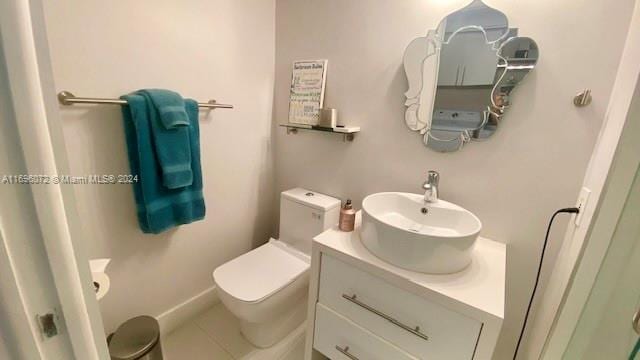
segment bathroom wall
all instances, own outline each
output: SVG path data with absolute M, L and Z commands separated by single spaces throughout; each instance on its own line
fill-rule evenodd
M 130 317 L 141 314 L 158 315 L 212 287 L 211 273 L 215 267 L 267 240 L 271 232 L 273 187 L 273 166 L 271 144 L 271 125 L 274 78 L 275 4 L 273 0 L 102 1 L 96 0 L 82 1 L 63 0 L 44 3 L 56 86 L 58 90 L 69 90 L 79 96 L 114 97 L 142 88 L 169 88 L 200 101 L 212 99 L 235 105 L 235 110 L 200 111 L 201 147 L 207 215 L 205 220 L 171 230 L 159 235 L 145 235 L 138 228 L 131 185 L 76 185 L 75 189 L 90 258 L 108 257 L 113 259 L 107 271 L 111 278 L 111 291 L 100 303 L 106 331 L 113 331 L 118 324 Z M 72 175 L 129 173 L 119 106 L 85 105 L 61 108 L 65 139 Z
M 598 0 L 534 1 L 486 0 L 488 4 L 505 12 L 512 27 L 518 27 L 521 35 L 533 37 L 539 45 L 541 57 L 536 68 L 513 93 L 513 104 L 499 130 L 489 141 L 470 144 L 460 152 L 441 154 L 425 148 L 419 135 L 408 130 L 404 124 L 404 92 L 408 89 L 401 59 L 407 44 L 436 26 L 442 17 L 467 4 L 468 0 L 358 0 L 344 1 L 278 0 L 276 14 L 276 75 L 274 124 L 287 122 L 291 62 L 302 59 L 329 59 L 325 106 L 338 108 L 342 123 L 363 127 L 353 143 L 345 142 L 338 135 L 301 131 L 296 135 L 286 135 L 284 129 L 275 130 L 277 190 L 301 186 L 343 198 L 351 197 L 357 205 L 368 194 L 381 191 L 420 192 L 427 170 L 435 169 L 441 172 L 441 196 L 476 213 L 483 222 L 482 236 L 508 244 L 506 319 L 495 359 L 511 359 L 533 282 L 548 219 L 555 209 L 574 205 L 601 124 L 630 19 L 633 0 L 618 0 L 615 6 Z M 594 101 L 588 108 L 575 108 L 572 103 L 572 96 L 585 87 L 593 89 Z M 565 224 L 558 222 L 553 233 L 549 261 L 557 250 Z

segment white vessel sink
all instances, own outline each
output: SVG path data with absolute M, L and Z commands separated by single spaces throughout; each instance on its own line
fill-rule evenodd
M 366 248 L 375 255 L 385 261 L 402 268 L 425 273 L 442 274 L 458 272 L 470 264 L 474 244 L 482 227 L 480 220 L 471 212 L 459 206 L 443 200 L 438 200 L 433 203 L 425 203 L 423 195 L 397 192 L 386 192 L 368 195 L 362 202 L 362 216 L 361 239 Z

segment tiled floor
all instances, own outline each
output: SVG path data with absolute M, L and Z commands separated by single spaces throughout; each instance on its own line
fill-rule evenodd
M 218 304 L 168 335 L 162 341 L 165 360 L 299 360 L 303 359 L 304 345 L 304 324 L 289 335 L 279 343 L 268 349 L 259 349 L 250 344 L 240 333 L 238 321 L 222 304 Z

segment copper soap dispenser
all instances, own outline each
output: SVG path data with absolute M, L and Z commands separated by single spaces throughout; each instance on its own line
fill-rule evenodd
M 355 218 L 356 212 L 353 208 L 351 199 L 347 199 L 344 205 L 340 210 L 339 223 L 339 229 L 342 231 L 349 232 L 354 230 L 355 224 Z

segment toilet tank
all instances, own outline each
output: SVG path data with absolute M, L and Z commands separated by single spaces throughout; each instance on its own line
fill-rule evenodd
M 281 193 L 280 210 L 280 241 L 284 242 L 309 255 L 311 251 L 311 244 L 313 237 L 334 226 L 338 223 L 341 201 L 335 198 L 319 193 L 301 188 L 295 188 Z

